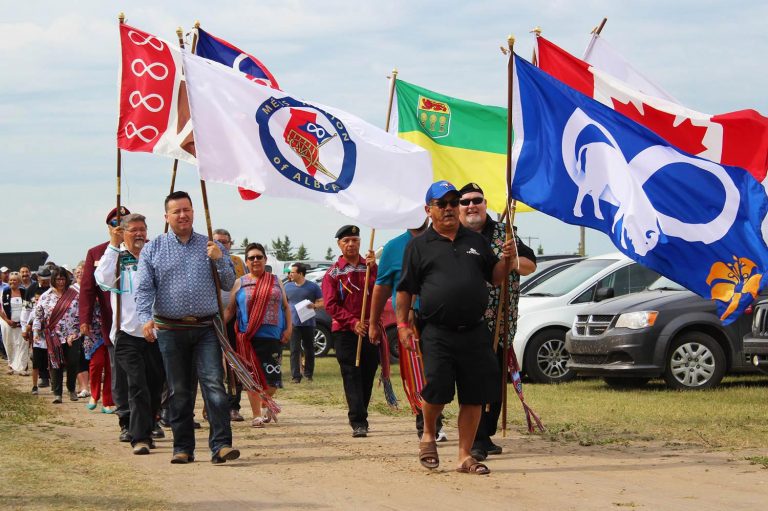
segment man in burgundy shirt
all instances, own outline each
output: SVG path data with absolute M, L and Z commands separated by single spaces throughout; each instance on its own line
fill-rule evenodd
M 379 361 L 379 349 L 368 337 L 368 320 L 360 322 L 365 284 L 366 265 L 370 266 L 370 273 L 368 283 L 368 294 L 370 295 L 375 284 L 377 269 L 374 253 L 370 252 L 365 260 L 360 256 L 360 244 L 359 227 L 352 225 L 345 225 L 338 230 L 335 237 L 343 255 L 329 268 L 322 282 L 322 293 L 326 310 L 333 320 L 332 327 L 336 355 L 340 368 L 348 410 L 349 423 L 353 430 L 353 437 L 366 437 L 368 432 L 368 407 L 372 392 L 373 384 Z M 359 335 L 363 336 L 360 362 L 360 366 L 356 367 L 357 340 Z M 367 303 L 366 319 L 370 314 L 370 299 Z
M 102 328 L 101 334 L 107 346 L 110 360 L 112 384 L 112 393 L 121 430 L 120 441 L 131 441 L 128 433 L 129 415 L 127 378 L 125 372 L 115 363 L 114 354 L 114 347 L 109 338 L 112 324 L 112 312 L 109 292 L 101 290 L 95 281 L 94 272 L 108 245 L 108 241 L 89 249 L 86 256 L 80 286 L 79 313 L 80 331 L 82 335 L 91 335 L 90 327 L 93 317 L 95 305 L 98 301 L 101 312 Z M 113 208 L 107 215 L 106 224 L 113 227 L 117 227 L 117 208 Z M 120 216 L 125 216 L 131 212 L 126 208 L 121 206 Z

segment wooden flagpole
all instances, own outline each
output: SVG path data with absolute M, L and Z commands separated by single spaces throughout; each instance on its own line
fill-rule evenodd
M 393 69 L 392 74 L 392 78 L 389 93 L 387 112 L 386 118 L 385 131 L 389 132 L 389 127 L 396 81 L 398 72 L 397 69 Z M 365 321 L 368 296 L 368 285 L 370 277 L 370 266 L 366 265 L 366 273 L 363 294 L 363 298 L 360 322 Z M 355 366 L 359 368 L 361 355 L 363 335 L 358 334 Z M 368 252 L 372 251 L 374 246 L 375 230 L 373 227 L 371 233 Z
M 169 194 L 172 194 L 175 190 L 175 185 L 179 160 L 175 158 L 173 163 L 170 190 Z M 183 31 L 181 27 L 178 27 L 176 31 L 180 48 L 184 49 Z M 169 225 L 166 220 L 164 227 L 164 233 L 168 232 Z
M 507 197 L 507 207 L 508 213 L 505 227 L 506 241 L 514 240 L 513 229 L 513 224 L 516 211 L 516 200 L 511 198 L 512 175 L 512 163 L 513 121 L 513 96 L 514 46 L 515 39 L 511 34 L 508 38 L 509 57 L 508 64 L 508 92 L 507 97 L 508 103 L 506 171 Z M 502 437 L 506 437 L 507 423 L 507 386 L 509 346 L 509 309 L 510 305 L 509 294 L 509 261 L 507 261 L 507 273 L 503 282 L 501 302 L 505 304 L 505 308 L 503 320 L 504 327 L 503 332 L 502 355 Z M 517 261 L 517 269 L 519 269 L 519 255 Z
M 116 217 L 118 225 L 120 225 L 121 215 L 121 169 L 122 165 L 121 158 L 121 151 L 118 144 L 116 156 L 116 209 L 117 213 Z M 121 324 L 121 293 L 116 293 L 116 302 L 115 321 L 119 331 Z M 116 281 L 119 290 L 121 284 L 120 279 L 120 259 L 118 256 L 116 264 Z M 118 16 L 119 23 L 120 25 L 124 24 L 126 18 L 124 12 L 120 12 Z

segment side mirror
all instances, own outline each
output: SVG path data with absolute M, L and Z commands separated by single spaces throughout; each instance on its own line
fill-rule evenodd
M 607 287 L 601 287 L 596 290 L 595 297 L 595 302 L 599 302 L 607 299 L 612 298 L 615 296 L 614 288 L 610 287 L 606 288 Z

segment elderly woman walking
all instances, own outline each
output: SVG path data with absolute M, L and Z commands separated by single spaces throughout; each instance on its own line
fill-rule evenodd
M 225 313 L 225 323 L 236 315 L 237 350 L 261 375 L 267 386 L 266 391 L 269 396 L 274 396 L 278 388 L 282 388 L 281 363 L 283 346 L 287 344 L 291 336 L 291 313 L 282 283 L 276 276 L 266 270 L 267 257 L 263 246 L 258 243 L 250 243 L 245 250 L 245 256 L 248 273 L 236 281 L 231 291 L 231 297 Z M 252 427 L 262 427 L 271 420 L 270 415 L 262 416 L 261 398 L 254 392 L 248 392 L 253 415 Z
M 25 288 L 21 286 L 21 275 L 17 272 L 11 272 L 9 276 L 9 287 L 3 289 L 0 298 L 1 305 L 0 310 L 0 326 L 2 330 L 2 338 L 8 358 L 9 367 L 8 372 L 26 376 L 29 362 L 29 345 L 22 337 L 21 322 L 21 315 L 23 307 L 23 300 L 25 293 Z

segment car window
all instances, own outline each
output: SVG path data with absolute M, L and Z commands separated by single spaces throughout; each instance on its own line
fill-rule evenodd
M 592 286 L 577 297 L 570 303 L 588 303 L 594 301 L 594 297 L 595 291 L 597 286 Z
M 650 290 L 660 290 L 658 289 L 667 290 L 685 290 L 686 288 L 666 277 L 662 276 L 649 285 L 648 288 Z
M 545 296 L 561 296 L 571 291 L 604 269 L 617 261 L 616 259 L 588 259 L 574 265 L 566 269 L 532 289 L 527 294 Z
M 659 278 L 659 274 L 655 271 L 648 268 L 640 264 L 634 264 L 630 266 L 629 279 L 629 293 L 634 293 L 644 291 Z
M 632 263 L 616 271 L 600 280 L 598 284 L 598 288 L 613 288 L 615 297 L 642 291 L 658 278 L 658 273 L 643 266 L 637 263 Z

